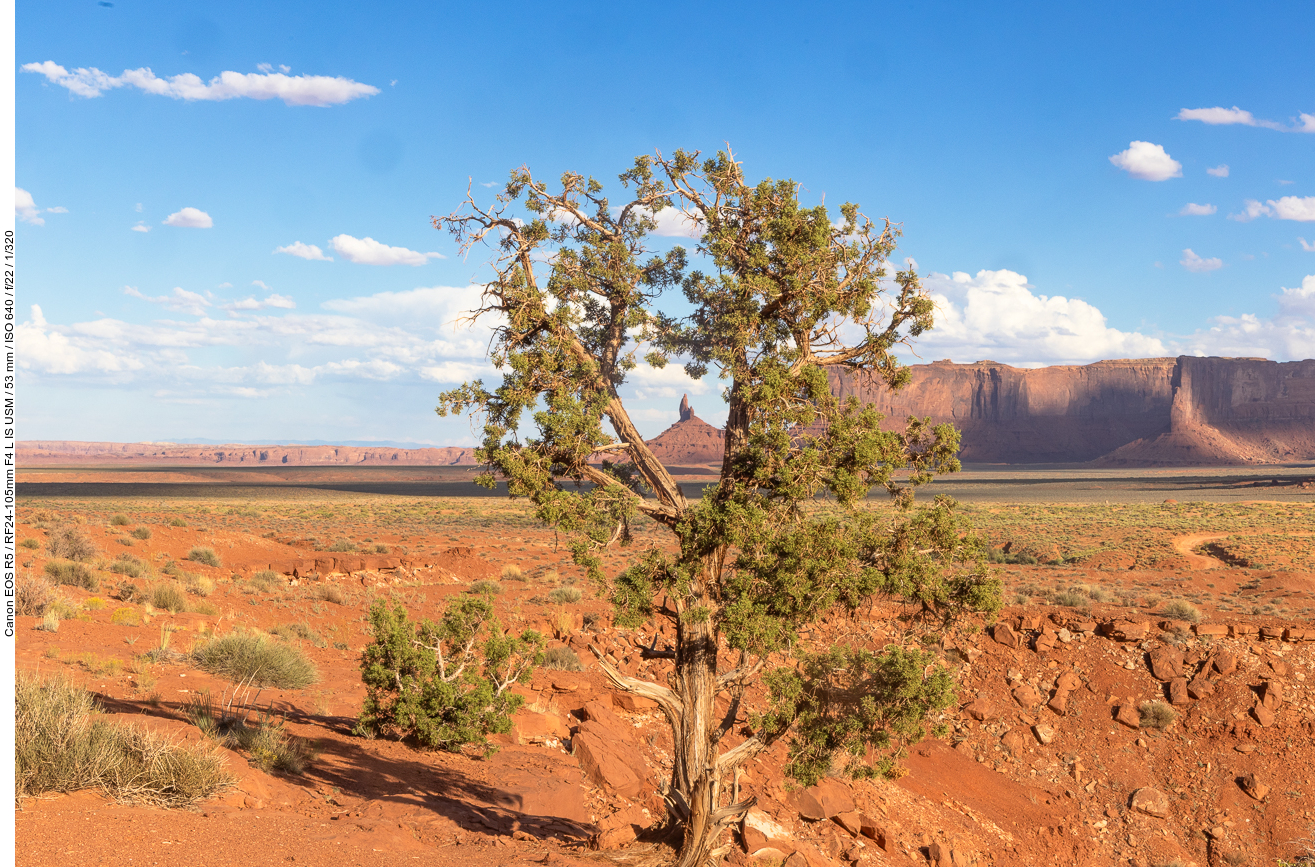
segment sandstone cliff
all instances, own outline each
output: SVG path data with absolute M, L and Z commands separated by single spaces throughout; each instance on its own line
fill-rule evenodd
M 699 418 L 695 415 L 686 395 L 682 399 L 679 409 L 680 420 L 648 443 L 657 458 L 667 466 L 720 465 L 723 457 L 724 443 L 724 432 Z

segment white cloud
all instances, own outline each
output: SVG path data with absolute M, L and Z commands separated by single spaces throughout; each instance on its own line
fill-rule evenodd
M 1252 113 L 1235 106 L 1231 108 L 1218 107 L 1195 109 L 1181 109 L 1176 118 L 1180 120 L 1196 120 L 1211 125 L 1242 125 L 1282 131 L 1310 133 L 1315 132 L 1315 115 L 1301 113 L 1291 126 L 1274 121 L 1255 118 Z
M 1230 170 L 1228 164 L 1222 164 L 1218 166 L 1207 168 L 1206 171 L 1207 174 L 1215 177 L 1225 178 L 1229 176 Z
M 276 254 L 285 254 L 308 260 L 333 261 L 332 257 L 326 256 L 318 246 L 305 244 L 298 240 L 289 245 L 278 247 L 272 252 Z
M 992 360 L 1028 364 L 1092 362 L 1103 358 L 1162 356 L 1166 350 L 1158 338 L 1111 328 L 1101 310 L 1079 299 L 1034 294 L 1025 276 L 1008 270 L 993 271 L 981 270 L 974 277 L 959 271 L 950 276 L 933 272 L 923 281 L 937 307 L 935 329 L 919 338 L 915 347 L 923 357 L 950 357 L 960 361 Z
M 677 207 L 668 207 L 657 213 L 654 218 L 657 226 L 653 232 L 654 235 L 666 237 L 682 237 L 694 239 L 701 237 L 704 232 L 702 221 L 697 214 L 688 214 Z
M 1300 125 L 1297 130 L 1304 133 L 1315 133 L 1315 115 L 1304 113 L 1299 114 Z
M 134 210 L 139 213 L 143 211 L 143 204 L 141 203 L 137 203 Z
M 1212 204 L 1206 204 L 1188 203 L 1179 211 L 1179 215 L 1189 216 L 1201 216 L 1212 215 L 1217 212 L 1217 207 Z
M 1201 355 L 1244 356 L 1271 358 L 1277 360 L 1297 360 L 1315 357 L 1315 274 L 1304 277 L 1300 287 L 1284 288 L 1275 297 L 1280 311 L 1270 319 L 1249 313 L 1236 317 L 1224 316 L 1214 317 L 1212 326 L 1182 340 L 1179 344 L 1181 351 Z
M 242 98 L 262 100 L 277 98 L 289 105 L 325 107 L 380 93 L 378 88 L 341 77 L 299 75 L 294 77 L 281 73 L 266 72 L 244 74 L 227 70 L 207 83 L 195 74 L 186 73 L 160 79 L 148 68 L 125 70 L 119 77 L 111 76 L 95 68 L 77 68 L 71 72 L 52 61 L 24 64 L 21 70 L 40 74 L 76 95 L 89 98 L 98 97 L 107 90 L 127 86 L 174 99 L 214 101 Z
M 163 221 L 164 225 L 193 228 L 213 228 L 213 219 L 205 212 L 192 207 L 185 207 L 169 216 Z
M 1315 243 L 1307 242 L 1304 238 L 1300 237 L 1298 239 L 1303 250 L 1307 252 L 1315 252 Z
M 46 213 L 64 214 L 68 213 L 68 209 L 64 207 L 60 206 L 50 207 L 45 209 Z
M 271 308 L 294 309 L 296 306 L 292 298 L 275 293 L 264 299 L 264 305 Z
M 401 264 L 415 266 L 423 265 L 431 258 L 446 258 L 441 254 L 434 252 L 422 253 L 405 248 L 388 246 L 369 237 L 360 239 L 344 234 L 333 237 L 330 242 L 337 253 L 352 263 L 386 266 Z
M 136 287 L 125 286 L 123 291 L 126 295 L 160 305 L 173 312 L 184 313 L 189 315 L 200 316 L 205 315 L 206 309 L 212 306 L 211 302 L 206 297 L 194 292 L 175 287 L 172 295 L 151 297 L 140 292 Z
M 1307 222 L 1315 221 L 1315 196 L 1309 197 L 1286 196 L 1276 200 L 1272 199 L 1263 204 L 1256 200 L 1245 200 L 1243 211 L 1236 214 L 1230 214 L 1229 219 L 1245 222 L 1264 216 L 1276 219 Z
M 1203 273 L 1219 269 L 1225 264 L 1218 258 L 1203 258 L 1189 248 L 1183 250 L 1183 257 L 1179 263 L 1187 270 L 1194 273 Z
M 24 189 L 15 187 L 15 213 L 20 220 L 35 225 L 44 225 L 44 218 L 39 216 L 40 211 L 30 193 Z
M 660 369 L 654 368 L 641 361 L 636 368 L 626 375 L 626 385 L 632 389 L 636 398 L 640 400 L 663 399 L 676 401 L 684 394 L 701 395 L 709 392 L 709 385 L 701 380 L 694 380 L 687 375 L 681 363 L 671 363 Z
M 1163 146 L 1143 141 L 1131 141 L 1128 149 L 1109 157 L 1109 161 L 1117 167 L 1126 171 L 1134 177 L 1151 181 L 1162 181 L 1176 177 L 1181 177 L 1181 163 L 1175 160 L 1164 150 Z
M 148 233 L 153 228 L 142 221 L 140 221 L 130 229 L 132 231 L 143 233 Z

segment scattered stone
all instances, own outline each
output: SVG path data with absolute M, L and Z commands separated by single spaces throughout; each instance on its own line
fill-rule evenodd
M 1275 721 L 1276 717 L 1274 711 L 1262 704 L 1257 704 L 1252 708 L 1251 712 L 1256 721 L 1263 727 L 1270 727 Z
M 1024 744 L 1023 738 L 1017 729 L 1011 729 L 1003 734 L 1001 738 L 1001 744 L 1012 753 L 1016 753 L 1020 751 Z
M 1012 692 L 1013 697 L 1018 704 L 1026 708 L 1032 708 L 1042 703 L 1042 696 L 1031 685 L 1024 683 L 1015 688 Z
M 1047 705 L 1054 713 L 1061 716 L 1066 714 L 1069 691 L 1060 689 L 1051 698 Z
M 1212 694 L 1214 690 L 1213 684 L 1203 675 L 1199 675 L 1188 683 L 1187 688 L 1188 693 L 1191 698 L 1196 700 L 1200 700 Z
M 1056 644 L 1056 637 L 1054 633 L 1048 632 L 1042 632 L 1036 636 L 1034 643 L 1034 647 L 1037 653 L 1042 654 L 1048 653 L 1053 650 Z
M 631 806 L 601 820 L 598 824 L 600 830 L 593 840 L 596 848 L 605 850 L 618 848 L 636 840 L 639 833 L 647 827 L 648 822 L 639 806 Z
M 886 851 L 888 847 L 888 836 L 884 827 L 880 826 L 871 818 L 864 813 L 860 813 L 860 833 L 865 837 L 873 841 L 881 850 Z
M 651 699 L 624 692 L 617 692 L 612 694 L 612 700 L 615 706 L 629 712 L 639 712 L 657 709 L 659 706 L 657 702 Z
M 1238 779 L 1238 783 L 1241 789 L 1251 797 L 1259 801 L 1263 801 L 1270 790 L 1268 786 L 1258 781 L 1254 774 L 1249 773 Z
M 1118 707 L 1115 716 L 1115 720 L 1119 723 L 1130 728 L 1136 729 L 1140 729 L 1140 712 L 1136 706 L 1129 704 L 1125 704 Z
M 1056 687 L 1061 690 L 1070 691 L 1077 689 L 1081 684 L 1081 680 L 1075 672 L 1071 671 L 1067 671 L 1060 675 L 1056 682 Z
M 1267 661 L 1267 665 L 1276 676 L 1281 677 L 1288 675 L 1288 665 L 1281 659 L 1277 657 L 1270 657 Z
M 835 779 L 825 778 L 815 785 L 791 795 L 791 804 L 803 818 L 814 821 L 826 820 L 838 814 L 854 811 L 855 806 L 848 787 Z
M 1007 647 L 1014 648 L 1018 648 L 1021 643 L 1021 637 L 1009 624 L 1001 622 L 995 625 L 992 635 L 996 642 Z
M 1184 677 L 1176 677 L 1169 681 L 1168 687 L 1169 699 L 1170 703 L 1177 706 L 1186 704 L 1190 701 L 1187 689 L 1187 679 Z
M 742 821 L 742 837 L 746 854 L 755 857 L 763 857 L 764 850 L 770 849 L 783 852 L 787 855 L 795 851 L 790 832 L 764 812 L 756 808 L 748 810 Z
M 1133 792 L 1130 803 L 1131 808 L 1136 811 L 1152 817 L 1161 818 L 1167 817 L 1169 813 L 1170 803 L 1168 796 L 1160 790 L 1150 787 L 1144 787 Z
M 1162 644 L 1149 654 L 1148 667 L 1153 677 L 1161 681 L 1169 681 L 1183 675 L 1184 654 L 1177 649 Z
M 851 812 L 839 813 L 832 817 L 832 821 L 849 832 L 851 836 L 856 837 L 860 836 L 862 828 L 862 824 L 860 814 L 856 811 L 849 811 Z
M 1048 745 L 1054 740 L 1057 735 L 1056 729 L 1048 724 L 1042 723 L 1033 726 L 1033 731 L 1038 741 L 1044 745 Z
M 1071 643 L 1074 637 L 1072 633 L 1066 628 L 1060 628 L 1056 634 L 1057 639 L 1061 642 L 1066 644 Z
M 1283 632 L 1283 628 L 1278 626 L 1265 626 L 1260 629 L 1259 634 L 1261 639 L 1278 640 L 1282 638 Z
M 1214 655 L 1211 665 L 1216 672 L 1221 676 L 1226 676 L 1236 671 L 1238 659 L 1235 653 L 1227 651 L 1220 651 Z
M 1276 711 L 1283 702 L 1284 696 L 1284 692 L 1282 683 L 1278 681 L 1270 680 L 1264 682 L 1261 689 L 1261 704 L 1272 711 Z
M 979 721 L 987 720 L 994 718 L 997 714 L 993 703 L 984 697 L 979 697 L 964 707 L 964 712 L 973 719 Z
M 1144 621 L 1135 621 L 1119 619 L 1109 624 L 1107 628 L 1107 634 L 1116 641 L 1127 642 L 1134 642 L 1144 640 L 1149 632 L 1150 623 Z

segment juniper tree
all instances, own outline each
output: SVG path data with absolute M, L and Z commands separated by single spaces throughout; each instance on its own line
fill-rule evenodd
M 933 305 L 912 269 L 889 270 L 899 231 L 888 219 L 875 223 L 847 203 L 835 218 L 824 205 L 805 207 L 793 180 L 749 182 L 728 150 L 708 159 L 681 151 L 639 158 L 619 178 L 625 197 L 615 204 L 594 178 L 567 172 L 553 186 L 518 168 L 492 205 L 482 208 L 469 193 L 461 209 L 433 223 L 452 232 L 465 253 L 482 244 L 495 250 L 477 318 L 487 317 L 493 329 L 489 358 L 502 376 L 496 388 L 474 381 L 441 395 L 439 415 L 473 413 L 483 419 L 481 483 L 532 501 L 538 518 L 569 537 L 574 560 L 611 595 L 620 627 L 666 617 L 675 635 L 670 649 L 648 652 L 672 660 L 665 684 L 626 676 L 599 656 L 598 664 L 616 687 L 656 701 L 673 729 L 674 766 L 664 795 L 684 867 L 718 862 L 727 849 L 723 832 L 753 804 L 722 783 L 743 763 L 784 737 L 792 737 L 790 773 L 812 780 L 839 754 L 853 774 L 868 771 L 890 741 L 913 737 L 928 713 L 949 703 L 951 676 L 918 647 L 836 648 L 792 656 L 801 628 L 833 612 L 855 613 L 877 596 L 911 601 L 920 615 L 948 621 L 966 611 L 998 608 L 999 586 L 983 567 L 982 547 L 945 497 L 915 510 L 912 489 L 957 468 L 958 431 L 911 417 L 903 430 L 884 430 L 872 406 L 832 394 L 832 372 L 900 387 L 910 378 L 892 351 L 933 326 Z M 629 375 L 642 363 L 656 369 L 678 362 L 692 378 L 719 376 L 728 410 L 720 477 L 697 500 L 688 498 L 642 438 L 620 395 Z M 626 546 L 637 515 L 669 530 L 671 544 L 636 552 L 623 572 L 607 575 L 600 554 L 610 546 Z M 652 241 L 660 217 L 675 214 L 697 230 L 693 256 L 680 246 L 658 253 Z M 757 680 L 767 686 L 764 704 L 737 729 L 747 690 Z M 876 511 L 864 503 L 874 489 L 889 493 L 896 508 Z M 683 309 L 666 302 L 683 292 Z

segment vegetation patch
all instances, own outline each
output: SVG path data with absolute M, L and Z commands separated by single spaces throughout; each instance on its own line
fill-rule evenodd
M 51 557 L 59 558 L 73 561 L 86 561 L 95 556 L 97 552 L 93 544 L 77 528 L 70 526 L 64 526 L 51 531 L 47 540 L 47 550 Z
M 46 574 L 58 584 L 74 586 L 93 592 L 99 591 L 99 578 L 93 570 L 83 563 L 70 560 L 49 560 L 45 565 L 44 569 Z
M 193 659 L 198 667 L 237 684 L 284 689 L 300 689 L 318 681 L 319 674 L 315 666 L 299 648 L 266 635 L 252 632 L 233 632 L 199 644 L 193 651 Z
M 213 548 L 205 546 L 194 546 L 188 552 L 187 559 L 196 562 L 213 567 L 219 567 L 223 564 Z

